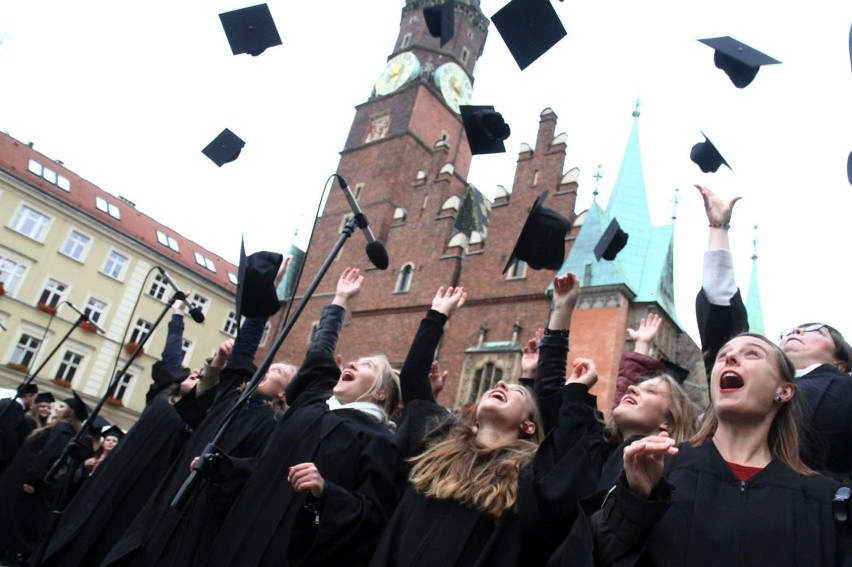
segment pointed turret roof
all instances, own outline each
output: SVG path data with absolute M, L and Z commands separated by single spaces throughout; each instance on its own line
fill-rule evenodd
M 765 327 L 763 318 L 761 301 L 759 291 L 757 268 L 757 239 L 755 235 L 754 244 L 754 252 L 752 258 L 752 267 L 746 305 L 748 317 L 749 331 L 758 334 L 765 335 Z M 757 226 L 755 226 L 755 231 L 757 230 Z
M 585 215 L 583 225 L 560 272 L 572 271 L 580 277 L 581 283 L 585 288 L 608 285 L 626 285 L 635 295 L 634 302 L 655 302 L 677 323 L 673 295 L 673 224 L 656 227 L 651 225 L 640 152 L 638 125 L 639 112 L 635 110 L 633 124 L 617 179 L 606 210 L 594 202 Z M 594 255 L 594 248 L 609 223 L 614 217 L 629 236 L 626 246 L 613 261 L 597 261 Z

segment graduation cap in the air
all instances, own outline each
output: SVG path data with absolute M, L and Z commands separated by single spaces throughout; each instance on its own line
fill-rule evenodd
M 454 35 L 454 0 L 446 0 L 443 3 L 423 8 L 424 19 L 429 32 L 432 37 L 440 37 L 440 46 L 443 47 Z
M 42 403 L 51 403 L 55 402 L 55 398 L 52 393 L 48 392 L 40 392 L 36 397 L 33 402 L 35 406 Z
M 690 154 L 690 159 L 699 166 L 703 173 L 716 172 L 722 164 L 732 169 L 715 146 L 706 135 L 702 131 L 702 135 L 706 141 L 697 143 L 692 147 Z
M 261 55 L 267 48 L 283 44 L 282 43 L 267 3 L 257 5 L 219 14 L 221 22 L 234 55 L 245 53 L 255 56 Z
M 847 158 L 847 178 L 850 184 L 852 184 L 852 153 L 851 151 Z
M 780 64 L 779 61 L 729 36 L 710 38 L 697 40 L 715 49 L 714 62 L 717 68 L 721 69 L 726 73 L 737 88 L 744 88 L 752 82 L 762 65 Z
M 226 127 L 221 133 L 202 150 L 203 154 L 220 167 L 226 163 L 236 160 L 240 154 L 246 143 Z
M 544 207 L 543 203 L 547 195 L 547 190 L 543 190 L 538 197 L 529 214 L 503 272 L 504 274 L 516 259 L 526 262 L 531 269 L 538 270 L 542 269 L 559 270 L 564 260 L 564 249 L 565 237 L 571 227 L 571 222 L 566 218 L 554 210 Z
M 602 258 L 606 260 L 612 261 L 627 243 L 629 235 L 621 229 L 619 224 L 616 219 L 612 219 L 594 249 L 595 256 L 598 262 Z
M 547 51 L 567 34 L 549 0 L 512 0 L 491 17 L 494 24 L 521 70 L 527 67 Z
M 503 142 L 510 136 L 510 127 L 504 120 L 501 114 L 495 111 L 493 106 L 460 105 L 460 112 L 470 148 L 473 155 L 506 152 Z
M 247 257 L 245 253 L 244 240 L 241 245 L 236 296 L 236 314 L 238 322 L 241 316 L 252 317 L 267 317 L 277 312 L 280 306 L 275 284 L 275 280 L 283 260 L 283 254 L 264 251 L 254 253 Z
M 81 421 L 85 420 L 89 414 L 89 409 L 88 407 L 76 392 L 77 391 L 72 390 L 72 397 L 64 399 L 63 402 L 71 408 L 77 418 Z
M 115 437 L 120 440 L 125 434 L 123 430 L 117 426 L 112 425 L 100 431 L 101 438 L 105 438 L 111 436 Z

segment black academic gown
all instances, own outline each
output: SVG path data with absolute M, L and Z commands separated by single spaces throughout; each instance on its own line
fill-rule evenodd
M 340 374 L 333 355 L 344 312 L 339 306 L 331 305 L 325 308 L 312 345 L 299 371 L 287 388 L 288 412 L 278 424 L 253 473 L 231 509 L 208 557 L 209 566 L 324 565 L 358 566 L 366 563 L 398 499 L 402 478 L 395 467 L 398 462 L 390 432 L 370 416 L 355 410 L 330 410 L 326 402 Z M 325 482 L 324 493 L 316 500 L 308 491 L 295 492 L 287 479 L 289 466 L 313 461 Z
M 28 435 L 34 430 L 36 425 L 34 420 L 29 419 L 23 406 L 13 398 L 0 400 L 0 477 L 12 461 Z
M 190 427 L 175 410 L 169 399 L 170 390 L 163 390 L 149 402 L 139 419 L 121 440 L 112 453 L 83 485 L 64 511 L 59 525 L 51 538 L 44 561 L 45 565 L 68 567 L 99 564 L 147 502 L 183 447 L 189 437 Z
M 35 549 L 61 487 L 62 478 L 58 475 L 49 485 L 43 480 L 70 440 L 77 434 L 71 423 L 61 422 L 53 426 L 45 428 L 27 439 L 0 480 L 0 556 L 13 553 L 27 558 Z M 33 495 L 23 492 L 24 483 L 35 487 Z M 82 465 L 72 477 L 82 479 Z
M 667 463 L 665 479 L 646 500 L 633 495 L 622 479 L 600 510 L 601 494 L 584 502 L 582 514 L 553 564 L 565 567 L 597 564 L 717 566 L 721 565 L 828 566 L 841 564 L 846 557 L 848 541 L 839 537 L 833 523 L 831 503 L 839 483 L 820 475 L 806 476 L 795 473 L 776 459 L 748 481 L 739 481 L 721 457 L 711 440 L 698 448 L 682 444 L 678 455 Z

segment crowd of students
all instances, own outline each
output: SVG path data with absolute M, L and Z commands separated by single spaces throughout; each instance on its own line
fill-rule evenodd
M 851 563 L 848 484 L 852 465 L 852 349 L 835 328 L 819 323 L 799 325 L 783 335 L 780 344 L 746 331 L 745 310 L 734 280 L 727 233 L 736 199 L 726 200 L 699 186 L 711 228 L 703 284 L 695 305 L 709 379 L 710 406 L 698 409 L 649 351 L 662 319 L 652 312 L 629 332 L 636 349 L 623 357 L 611 417 L 605 422 L 590 390 L 599 378 L 594 360 L 569 354 L 569 328 L 581 288 L 575 274 L 556 275 L 548 325 L 525 343 L 521 372 L 532 385 L 499 382 L 472 407 L 451 411 L 435 402 L 444 377 L 433 357 L 447 326 L 468 297 L 464 287 L 439 287 L 415 335 L 399 373 L 382 354 L 370 353 L 344 363 L 335 354 L 348 304 L 367 282 L 358 269 L 344 269 L 300 367 L 284 362 L 273 364 L 248 399 L 240 391 L 255 373 L 253 359 L 271 307 L 248 312 L 235 341 L 225 341 L 203 368 L 190 372 L 179 365 L 182 316 L 173 315 L 165 349 L 140 419 L 110 452 L 99 455 L 44 546 L 43 565 L 231 566 L 302 565 L 428 566 L 719 565 L 839 565 Z M 39 526 L 53 491 L 36 476 L 74 434 L 82 418 L 72 400 L 56 404 L 54 423 L 26 438 L 0 479 L 0 547 L 5 561 L 25 564 L 39 541 Z M 226 419 L 232 420 L 214 447 L 209 443 Z M 253 262 L 281 265 L 274 256 L 253 256 Z M 34 530 L 20 537 L 22 525 Z M 24 522 L 30 512 L 41 519 Z

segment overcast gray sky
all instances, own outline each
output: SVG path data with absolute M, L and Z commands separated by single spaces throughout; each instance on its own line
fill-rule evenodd
M 852 80 L 849 51 L 852 4 L 830 1 L 765 3 L 722 0 L 713 3 L 612 1 L 552 3 L 569 35 L 526 70 L 520 71 L 493 26 L 476 71 L 473 104 L 494 104 L 512 127 L 506 154 L 475 157 L 469 179 L 488 196 L 498 184 L 511 188 L 517 152 L 522 142 L 534 144 L 540 111 L 551 106 L 568 138 L 566 168 L 581 168 L 578 212 L 590 204 L 596 166 L 602 164 L 599 199 L 607 203 L 631 127 L 634 100 L 641 99 L 640 136 L 651 218 L 659 225 L 671 221 L 675 188 L 680 189 L 676 238 L 675 288 L 679 316 L 694 337 L 693 297 L 700 283 L 701 255 L 706 243 L 706 221 L 694 183 L 703 183 L 726 195 L 741 194 L 731 233 L 738 279 L 745 292 L 751 268 L 753 225 L 759 224 L 759 270 L 767 334 L 771 335 L 798 323 L 820 319 L 852 334 L 848 285 L 852 198 L 845 167 L 852 144 Z M 248 250 L 285 250 L 301 217 L 309 227 L 326 179 L 334 172 L 357 105 L 367 99 L 397 37 L 402 0 L 359 2 L 268 2 L 284 43 L 257 57 L 232 56 L 217 14 L 254 4 L 207 0 L 163 1 L 129 4 L 103 1 L 5 0 L 0 5 L 0 129 L 36 148 L 107 191 L 134 201 L 139 209 L 230 260 L 237 261 L 241 232 Z M 730 35 L 778 59 L 783 64 L 763 68 L 749 87 L 737 90 L 713 63 L 713 52 L 696 39 Z M 226 126 L 247 142 L 239 160 L 218 168 L 199 151 Z M 705 131 L 734 169 L 705 175 L 689 159 L 689 152 Z M 482 0 L 482 11 L 490 17 L 505 0 Z

